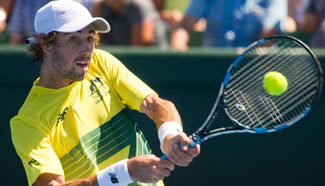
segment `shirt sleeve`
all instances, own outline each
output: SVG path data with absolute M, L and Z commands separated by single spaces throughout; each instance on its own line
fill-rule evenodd
M 129 108 L 140 111 L 140 107 L 143 101 L 148 95 L 155 94 L 157 95 L 157 93 L 130 71 L 116 58 L 112 55 L 104 51 L 97 50 L 97 56 L 103 65 L 106 65 L 102 68 L 105 72 L 106 76 L 111 84 L 113 85 L 114 89 L 118 94 L 122 100 Z
M 11 127 L 12 140 L 17 153 L 21 159 L 28 179 L 28 184 L 31 185 L 35 182 L 38 176 L 44 173 L 50 173 L 64 176 L 64 172 L 61 165 L 60 161 L 57 156 L 52 147 L 50 141 L 50 136 L 36 126 L 25 120 L 23 121 L 17 117 L 15 117 L 10 121 Z

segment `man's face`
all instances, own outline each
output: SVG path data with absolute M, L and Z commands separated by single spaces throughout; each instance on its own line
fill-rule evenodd
M 58 33 L 56 41 L 53 47 L 51 58 L 53 70 L 56 72 L 54 72 L 61 80 L 68 81 L 79 81 L 84 79 L 86 74 L 89 70 L 90 60 L 92 56 L 95 44 L 94 43 L 95 32 L 93 27 L 94 26 L 90 25 L 77 32 L 69 33 Z

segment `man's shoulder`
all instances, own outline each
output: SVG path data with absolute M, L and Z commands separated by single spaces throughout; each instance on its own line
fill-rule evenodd
M 42 96 L 42 92 L 38 91 L 40 90 L 35 90 L 35 85 L 34 85 L 27 97 L 25 101 L 19 110 L 16 116 L 12 118 L 11 124 L 16 122 L 21 123 L 27 123 L 35 125 L 39 125 L 45 121 L 47 121 L 47 124 L 52 123 L 54 122 L 57 117 L 61 105 L 55 101 L 56 96 L 54 95 L 56 94 L 46 94 Z M 52 102 L 49 100 L 53 100 Z
M 94 49 L 94 55 L 100 55 L 109 56 L 113 56 L 111 53 L 105 50 L 99 48 L 95 48 L 97 49 Z
M 94 49 L 93 56 L 92 55 L 92 60 L 96 63 L 105 63 L 103 62 L 108 61 L 115 58 L 112 54 L 107 51 L 100 49 Z
M 91 63 L 96 66 L 103 67 L 107 67 L 120 62 L 114 55 L 109 52 L 106 51 L 101 49 L 94 49 L 94 52 L 92 57 L 92 61 Z

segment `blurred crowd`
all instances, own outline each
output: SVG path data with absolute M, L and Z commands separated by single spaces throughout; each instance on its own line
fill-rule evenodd
M 194 33 L 202 33 L 202 47 L 246 47 L 252 42 L 260 38 L 275 35 L 283 34 L 296 36 L 306 42 L 312 47 L 325 47 L 325 10 L 325 0 L 319 0 L 202 0 L 188 0 L 188 5 L 184 11 L 174 9 L 166 8 L 166 0 L 76 0 L 84 5 L 92 12 L 93 16 L 98 16 L 103 17 L 110 23 L 112 30 L 107 34 L 101 35 L 101 44 L 106 45 L 133 46 L 154 46 L 164 49 L 169 48 L 176 50 L 185 51 L 189 46 L 189 42 Z M 11 44 L 24 44 L 26 39 L 34 34 L 33 22 L 36 11 L 51 0 L 0 0 L 0 37 L 8 36 L 7 42 Z

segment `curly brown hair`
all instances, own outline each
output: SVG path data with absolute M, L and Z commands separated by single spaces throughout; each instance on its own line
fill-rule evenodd
M 57 32 L 53 31 L 48 34 L 43 34 L 32 36 L 35 38 L 36 42 L 30 43 L 27 48 L 29 54 L 33 59 L 35 62 L 39 62 L 42 63 L 44 53 L 41 47 L 41 45 L 52 45 L 55 43 L 57 36 Z M 96 33 L 94 37 L 94 40 L 95 46 L 99 46 L 100 44 L 100 38 L 98 33 Z

